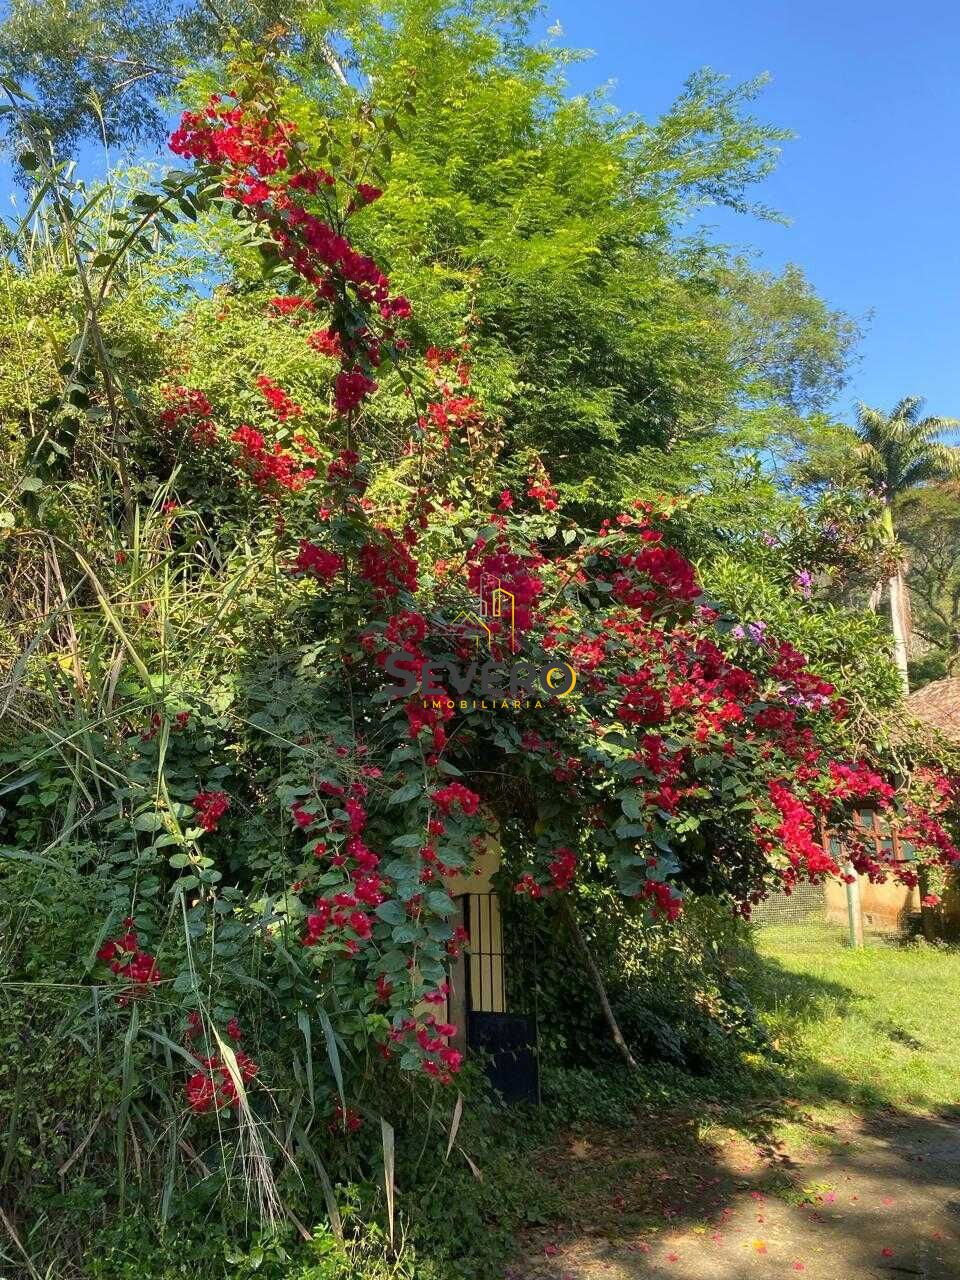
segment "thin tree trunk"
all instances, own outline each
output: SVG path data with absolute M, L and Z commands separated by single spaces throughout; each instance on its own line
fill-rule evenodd
M 621 1032 L 608 998 L 602 976 L 582 935 L 573 905 L 567 895 L 563 895 L 563 909 L 574 941 L 582 956 L 587 970 L 597 994 L 602 1011 L 610 1029 L 613 1040 L 625 1062 L 631 1070 L 638 1070 L 638 1066 Z
M 894 661 L 900 673 L 905 694 L 909 694 L 908 661 L 909 614 L 907 589 L 902 567 L 898 566 L 896 571 L 889 581 L 890 609 L 894 643 Z
M 909 694 L 908 663 L 908 643 L 911 624 L 908 589 L 906 584 L 905 565 L 899 561 L 889 579 L 889 600 L 892 630 L 894 641 L 894 661 L 900 673 L 905 694 Z M 882 520 L 885 531 L 890 540 L 891 547 L 895 547 L 896 537 L 891 507 L 887 502 L 883 510 Z

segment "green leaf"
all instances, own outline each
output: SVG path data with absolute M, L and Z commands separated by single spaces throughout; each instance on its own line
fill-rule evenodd
M 443 918 L 456 913 L 457 907 L 448 894 L 441 890 L 433 890 L 426 895 L 426 902 L 431 911 Z
M 640 819 L 647 813 L 646 801 L 642 793 L 634 788 L 623 793 L 620 798 L 623 811 L 626 817 L 633 819 Z
M 399 925 L 405 923 L 408 919 L 407 914 L 401 904 L 395 899 L 388 899 L 375 908 L 375 915 L 390 925 Z
M 421 794 L 423 789 L 421 784 L 412 782 L 403 786 L 391 794 L 388 800 L 388 807 L 397 805 L 408 802 Z
M 163 828 L 164 824 L 164 818 L 162 814 L 154 810 L 143 813 L 138 815 L 133 819 L 131 824 L 134 830 L 144 832 L 154 832 Z

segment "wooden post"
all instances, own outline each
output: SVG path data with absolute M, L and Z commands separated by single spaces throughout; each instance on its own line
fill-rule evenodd
M 849 939 L 849 945 L 853 948 L 862 948 L 864 944 L 863 935 L 863 925 L 859 881 L 851 862 L 847 862 L 846 874 L 852 878 L 846 885 Z

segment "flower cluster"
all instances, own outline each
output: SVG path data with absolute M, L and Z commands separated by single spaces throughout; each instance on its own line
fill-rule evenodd
M 660 546 L 646 546 L 637 552 L 626 553 L 619 558 L 617 571 L 613 578 L 613 593 L 616 600 L 635 609 L 661 608 L 670 603 L 696 600 L 701 593 L 693 567 L 675 548 Z
M 542 557 L 518 554 L 504 538 L 490 546 L 482 539 L 477 539 L 469 553 L 467 579 L 468 585 L 481 601 L 492 632 L 503 637 L 510 648 L 515 647 L 517 635 L 530 630 L 534 626 L 536 604 L 543 590 L 543 583 L 537 571 L 543 564 Z
M 163 428 L 170 431 L 179 428 L 189 428 L 192 441 L 199 446 L 210 446 L 217 440 L 217 431 L 212 416 L 212 406 L 203 391 L 180 386 L 172 386 L 164 389 L 164 395 L 169 404 L 160 414 L 160 422 Z
M 359 1112 L 349 1106 L 345 1107 L 341 1104 L 340 1099 L 336 1098 L 333 1103 L 333 1114 L 328 1126 L 328 1131 L 332 1134 L 347 1132 L 351 1133 L 356 1132 L 362 1127 L 362 1117 Z
M 217 831 L 219 821 L 230 808 L 230 798 L 224 791 L 201 791 L 194 796 L 191 802 L 198 824 L 206 831 L 210 833 Z
M 200 1060 L 201 1069 L 190 1075 L 185 1084 L 185 1092 L 189 1108 L 195 1113 L 202 1114 L 223 1109 L 237 1103 L 239 1093 L 234 1076 L 227 1064 L 220 1057 L 212 1056 Z M 259 1072 L 258 1064 L 237 1048 L 234 1052 L 237 1071 L 244 1084 L 250 1084 Z
M 259 375 L 255 380 L 257 387 L 268 403 L 280 422 L 286 422 L 291 418 L 300 416 L 303 412 L 302 406 L 297 403 L 278 385 L 265 375 Z
M 299 455 L 276 442 L 269 446 L 262 432 L 244 423 L 232 433 L 230 439 L 238 448 L 238 465 L 249 475 L 252 482 L 258 489 L 273 494 L 283 491 L 299 492 L 316 476 L 316 468 L 305 464 Z
M 299 550 L 294 566 L 294 572 L 300 574 L 309 574 L 320 581 L 327 583 L 331 582 L 343 567 L 344 562 L 342 557 L 336 553 L 316 545 L 305 539 L 300 539 Z
M 116 938 L 106 940 L 97 951 L 97 959 L 107 964 L 114 975 L 127 980 L 132 985 L 117 995 L 117 1002 L 122 1006 L 146 994 L 150 988 L 161 982 L 162 976 L 153 955 L 141 949 L 139 936 L 134 927 L 134 920 L 130 916 L 123 921 L 124 933 Z
M 411 1043 L 415 1044 L 420 1052 L 421 1070 L 441 1084 L 450 1084 L 454 1075 L 460 1070 L 463 1060 L 462 1053 L 448 1044 L 448 1040 L 457 1033 L 453 1024 L 439 1022 L 434 1014 L 427 1014 L 424 1018 L 406 1017 L 390 1032 L 389 1043 L 395 1048 L 403 1048 Z M 424 998 L 427 1003 L 444 1003 L 448 994 L 448 984 L 444 983 L 437 991 L 428 993 Z
M 431 795 L 431 800 L 438 810 L 445 816 L 449 816 L 456 805 L 465 816 L 471 816 L 476 813 L 480 800 L 480 796 L 461 783 L 454 782 L 434 791 Z

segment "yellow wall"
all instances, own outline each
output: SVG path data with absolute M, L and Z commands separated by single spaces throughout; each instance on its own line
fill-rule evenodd
M 907 915 L 920 911 L 920 895 L 917 889 L 908 889 L 891 881 L 883 884 L 873 884 L 865 877 L 858 877 L 864 928 L 868 930 L 885 931 L 896 931 L 902 928 Z M 826 919 L 832 923 L 847 924 L 847 907 L 846 886 L 840 882 L 828 880 L 825 884 Z
M 500 844 L 495 838 L 490 837 L 472 868 L 459 872 L 446 881 L 450 895 L 455 898 L 465 894 L 491 893 L 491 878 L 500 867 Z

